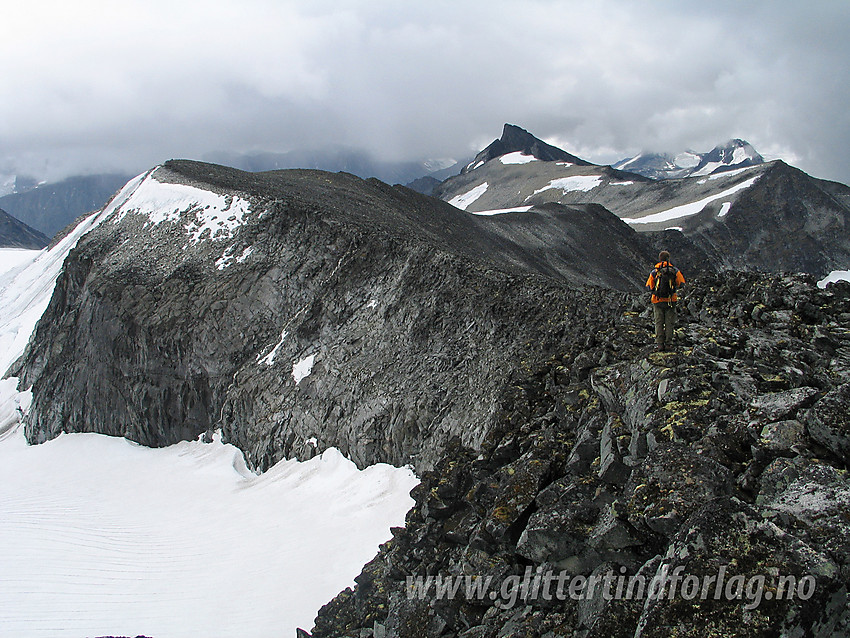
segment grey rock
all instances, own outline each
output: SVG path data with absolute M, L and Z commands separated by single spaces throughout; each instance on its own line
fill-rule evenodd
M 809 410 L 803 418 L 810 437 L 847 462 L 850 462 L 850 383 L 841 386 L 829 392 Z
M 672 624 L 687 635 L 750 636 L 755 626 L 768 635 L 811 635 L 813 625 L 820 627 L 818 635 L 829 635 L 846 603 L 847 589 L 837 566 L 830 557 L 766 521 L 755 510 L 737 500 L 723 497 L 710 502 L 693 515 L 688 527 L 674 538 L 654 576 L 659 584 L 663 582 L 665 595 L 647 598 L 634 636 L 664 635 Z M 783 588 L 779 590 L 780 577 L 790 577 Z M 775 591 L 783 591 L 782 601 L 773 596 Z M 798 595 L 800 582 L 805 584 L 803 596 Z
M 599 514 L 599 508 L 595 501 L 596 483 L 575 484 L 570 481 L 563 481 L 547 489 L 549 496 L 543 500 L 545 505 L 532 514 L 517 543 L 516 548 L 517 553 L 534 562 L 557 562 L 583 553 Z M 553 499 L 553 493 L 557 489 L 558 497 Z
M 602 430 L 600 442 L 600 466 L 598 474 L 600 479 L 605 483 L 614 484 L 622 484 L 627 480 L 630 473 L 630 468 L 622 462 L 622 457 L 620 453 L 616 438 L 612 427 L 612 421 L 610 418 Z
M 801 387 L 782 392 L 778 392 L 760 395 L 756 397 L 750 402 L 750 406 L 758 418 L 771 422 L 793 417 L 802 408 L 811 404 L 818 393 L 818 389 L 811 387 Z
M 786 420 L 769 423 L 763 427 L 760 435 L 761 441 L 768 450 L 779 453 L 786 453 L 792 451 L 794 447 L 805 443 L 805 428 L 801 422 L 796 420 Z

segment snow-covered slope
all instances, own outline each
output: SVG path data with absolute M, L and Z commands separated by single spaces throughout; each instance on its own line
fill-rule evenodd
M 412 503 L 407 494 L 417 482 L 410 471 L 375 465 L 361 472 L 334 449 L 307 462 L 283 461 L 258 477 L 247 471 L 240 450 L 221 443 L 186 442 L 163 449 L 147 449 L 122 439 L 92 434 L 64 435 L 40 446 L 28 446 L 19 430 L 0 438 L 0 600 L 0 636 L 40 637 L 111 635 L 187 636 L 292 636 L 297 626 L 309 628 L 319 607 L 348 585 L 389 535 L 389 526 L 401 524 Z
M 87 635 L 214 636 L 292 636 L 297 626 L 310 627 L 317 609 L 352 581 L 382 542 L 390 539 L 389 527 L 402 524 L 412 502 L 408 493 L 418 482 L 412 471 L 379 464 L 360 471 L 334 448 L 304 463 L 284 459 L 259 476 L 248 470 L 241 452 L 216 436 L 212 443 L 186 442 L 160 449 L 148 449 L 121 438 L 92 434 L 66 434 L 39 446 L 27 446 L 19 420 L 29 407 L 32 392 L 17 392 L 17 378 L 0 380 L 0 601 L 0 635 L 31 638 Z M 226 235 L 239 218 L 240 202 L 178 184 L 156 189 L 149 172 L 131 181 L 105 210 L 84 220 L 50 251 L 0 251 L 0 364 L 3 370 L 20 356 L 35 325 L 47 305 L 66 256 L 82 236 L 108 219 L 132 211 L 149 216 L 151 226 L 185 212 L 188 244 Z

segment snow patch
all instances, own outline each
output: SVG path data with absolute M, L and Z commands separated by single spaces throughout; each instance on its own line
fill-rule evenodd
M 621 182 L 609 182 L 610 187 L 611 186 L 627 186 L 632 185 L 635 183 L 632 181 L 623 181 Z
M 718 218 L 722 218 L 726 216 L 731 208 L 732 204 L 731 202 L 724 202 L 721 207 L 720 211 L 718 213 Z
M 703 176 L 708 175 L 712 173 L 718 168 L 728 165 L 722 162 L 710 162 L 705 166 L 701 169 L 692 173 L 692 176 Z
M 292 375 L 296 385 L 297 385 L 305 378 L 311 374 L 315 360 L 315 355 L 312 354 L 304 358 L 293 364 Z
M 497 209 L 485 211 L 476 211 L 472 213 L 480 216 L 490 216 L 510 213 L 517 212 L 526 212 L 534 206 L 528 205 L 530 206 L 523 206 L 511 208 L 501 209 Z
M 451 199 L 448 203 L 462 210 L 466 210 L 468 206 L 472 204 L 486 192 L 489 186 L 488 182 L 484 182 L 465 193 Z
M 189 244 L 197 244 L 204 237 L 217 240 L 230 238 L 234 232 L 243 222 L 244 216 L 249 212 L 250 204 L 247 200 L 238 197 L 220 195 L 216 193 L 189 185 L 161 182 L 156 179 L 156 168 L 144 180 L 117 209 L 112 222 L 119 223 L 129 212 L 147 216 L 153 226 L 157 226 L 165 222 L 177 223 L 186 215 L 189 219 L 184 228 L 189 236 Z
M 600 185 L 602 181 L 602 177 L 597 175 L 590 175 L 586 176 L 573 176 L 555 179 L 550 182 L 547 186 L 537 190 L 530 196 L 525 199 L 529 199 L 535 195 L 550 189 L 559 189 L 564 192 L 581 191 L 586 192 L 591 190 Z
M 279 350 L 282 346 L 288 335 L 288 333 L 285 329 L 281 334 L 280 340 L 272 349 L 269 353 L 262 357 L 258 354 L 258 362 L 269 366 L 273 365 L 276 357 Z
M 538 159 L 532 155 L 525 154 L 519 151 L 504 155 L 499 158 L 502 163 L 506 165 L 526 164 L 531 162 L 538 161 Z
M 722 192 L 710 196 L 698 201 L 676 207 L 639 218 L 622 218 L 624 222 L 633 225 L 664 222 L 683 218 L 697 214 L 702 211 L 705 206 L 714 201 L 728 197 L 742 190 L 749 188 L 758 180 L 760 176 L 756 176 Z
M 723 171 L 719 173 L 710 175 L 707 180 L 711 181 L 731 177 L 750 171 L 753 167 L 746 167 L 727 171 Z M 705 183 L 704 181 L 699 183 Z
M 674 162 L 677 167 L 684 168 L 692 168 L 697 166 L 701 160 L 700 156 L 691 152 L 684 152 L 675 156 Z
M 223 270 L 233 263 L 234 257 L 231 252 L 233 247 L 230 247 L 216 262 L 217 270 Z M 250 246 L 245 248 L 241 254 L 235 257 L 235 261 L 238 263 L 243 263 L 253 253 L 253 247 Z
M 833 271 L 830 273 L 823 279 L 817 282 L 817 286 L 822 289 L 826 288 L 828 284 L 840 281 L 846 281 L 850 282 L 850 270 L 844 270 L 842 271 Z

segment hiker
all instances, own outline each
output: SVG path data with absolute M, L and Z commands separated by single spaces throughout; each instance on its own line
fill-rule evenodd
M 672 349 L 673 333 L 676 318 L 676 303 L 678 299 L 676 290 L 684 284 L 685 280 L 681 272 L 669 262 L 669 252 L 664 250 L 659 253 L 659 261 L 649 276 L 645 286 L 652 291 L 651 300 L 653 307 L 655 326 L 656 352 Z

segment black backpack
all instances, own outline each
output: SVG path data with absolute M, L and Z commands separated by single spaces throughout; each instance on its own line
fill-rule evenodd
M 664 262 L 663 264 L 655 269 L 654 280 L 654 293 L 657 298 L 672 298 L 677 288 L 676 281 L 678 269 L 668 262 Z

